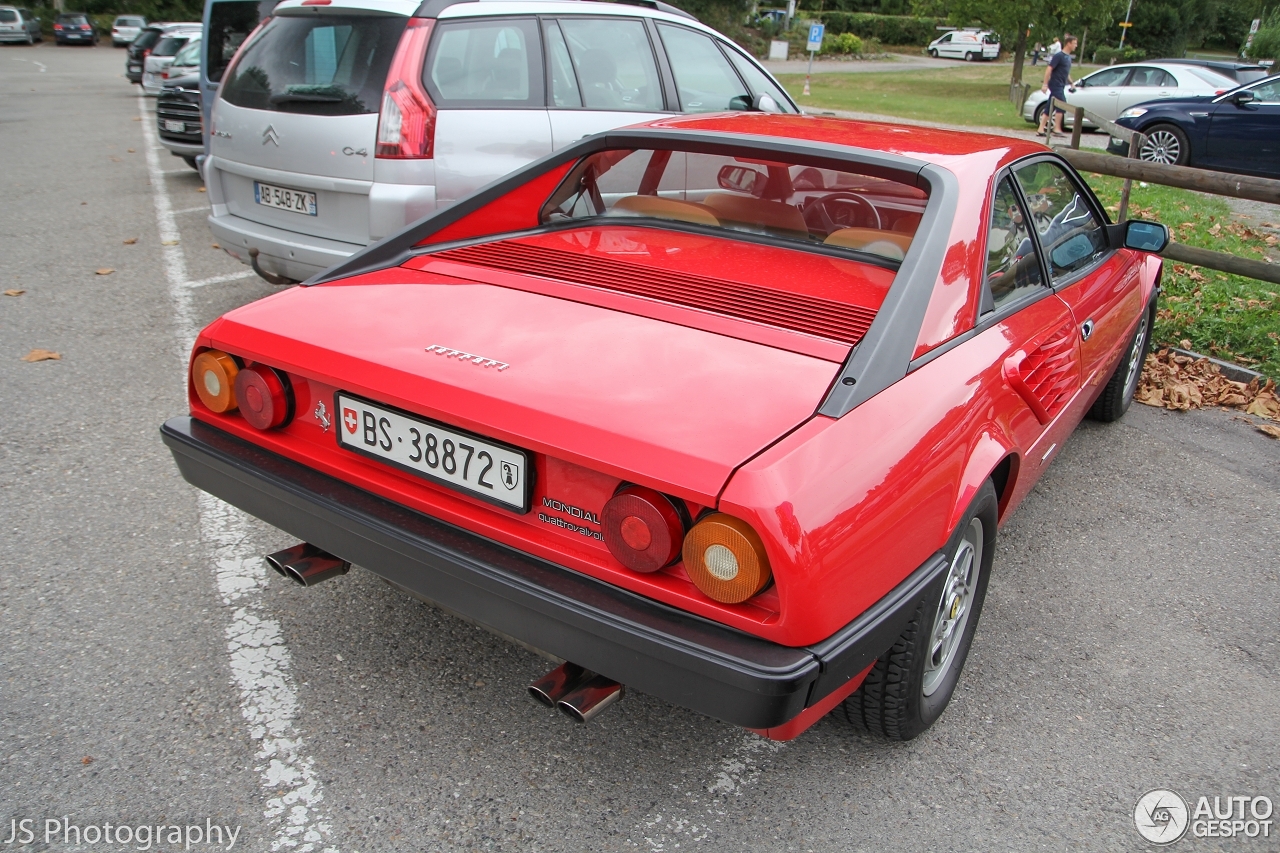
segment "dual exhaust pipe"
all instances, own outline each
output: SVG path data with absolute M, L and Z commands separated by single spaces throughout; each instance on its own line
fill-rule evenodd
M 580 723 L 586 723 L 622 698 L 624 693 L 623 685 L 575 664 L 566 662 L 528 687 L 529 694 L 537 701 L 549 707 L 556 708 Z
M 542 704 L 559 710 L 580 723 L 586 723 L 622 698 L 624 694 L 623 685 L 576 664 L 566 662 L 528 687 L 529 695 Z M 265 556 L 266 563 L 279 574 L 305 587 L 313 586 L 323 581 L 348 573 L 352 564 L 308 543 L 300 543 L 287 549 Z
M 325 580 L 345 574 L 350 570 L 351 564 L 307 543 L 300 543 L 287 549 L 267 555 L 265 559 L 268 565 L 279 574 L 306 587 L 313 586 Z

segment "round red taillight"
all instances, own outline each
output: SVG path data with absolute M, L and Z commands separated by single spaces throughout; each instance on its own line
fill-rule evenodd
M 235 381 L 235 393 L 241 415 L 255 428 L 265 430 L 281 426 L 288 422 L 292 416 L 292 395 L 286 379 L 278 371 L 263 365 L 255 365 L 239 371 Z
M 630 570 L 646 573 L 656 571 L 674 562 L 679 556 L 685 528 L 681 515 L 671 500 L 655 490 L 639 486 L 625 486 L 605 504 L 600 516 L 604 541 L 615 558 Z

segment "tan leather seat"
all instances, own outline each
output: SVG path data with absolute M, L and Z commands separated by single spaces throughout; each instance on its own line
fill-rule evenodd
M 750 227 L 786 232 L 788 236 L 807 238 L 808 228 L 800 210 L 785 203 L 729 193 L 712 192 L 706 196 L 704 203 L 716 213 L 721 220 Z
M 851 227 L 834 231 L 825 238 L 824 244 L 870 252 L 895 260 L 902 260 L 911 243 L 912 236 L 904 233 L 868 228 Z
M 657 196 L 634 195 L 624 197 L 618 200 L 610 211 L 611 214 L 643 216 L 713 226 L 720 226 L 721 222 L 713 210 L 702 204 Z

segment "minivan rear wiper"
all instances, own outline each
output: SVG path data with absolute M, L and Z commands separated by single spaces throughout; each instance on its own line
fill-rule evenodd
M 270 96 L 269 101 L 273 106 L 285 103 L 341 103 L 348 99 L 340 96 L 322 94 L 300 93 L 283 93 Z

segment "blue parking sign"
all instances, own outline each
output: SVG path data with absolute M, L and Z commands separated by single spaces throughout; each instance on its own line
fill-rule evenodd
M 825 25 L 821 24 L 810 25 L 808 37 L 807 50 L 811 52 L 816 52 L 821 50 L 822 43 L 825 29 Z

